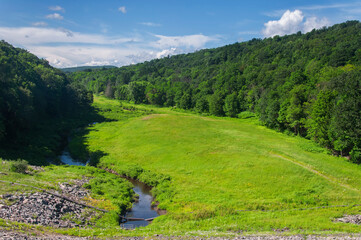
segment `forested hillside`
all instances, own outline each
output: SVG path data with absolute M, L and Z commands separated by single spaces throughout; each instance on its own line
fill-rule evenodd
M 84 87 L 80 86 L 75 83 L 71 84 L 68 79 L 61 71 L 50 66 L 48 62 L 37 57 L 23 49 L 15 48 L 4 41 L 0 41 L 0 150 L 7 147 L 18 148 L 22 150 L 26 147 L 35 147 L 38 139 L 27 132 L 31 131 L 33 133 L 40 128 L 45 128 L 47 124 L 61 123 L 66 118 L 78 112 L 81 107 L 88 106 L 92 101 L 92 96 Z M 60 127 L 57 131 L 64 130 Z M 49 143 L 49 138 L 44 142 Z M 53 129 L 58 126 L 52 126 Z
M 340 155 L 350 155 L 353 162 L 361 162 L 361 23 L 357 21 L 351 21 L 303 34 L 299 33 L 282 37 L 277 36 L 262 40 L 256 39 L 246 42 L 234 44 L 215 49 L 203 50 L 190 54 L 179 55 L 125 67 L 74 73 L 70 77 L 95 93 L 103 92 L 107 97 L 125 100 L 130 100 L 136 103 L 148 103 L 163 106 L 176 106 L 183 109 L 192 109 L 198 112 L 221 116 L 237 117 L 241 112 L 248 111 L 256 113 L 262 122 L 269 127 L 310 138 Z

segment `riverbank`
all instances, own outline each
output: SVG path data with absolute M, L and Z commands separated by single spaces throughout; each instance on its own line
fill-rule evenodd
M 0 219 L 35 225 L 48 226 L 54 228 L 82 228 L 112 226 L 119 227 L 119 216 L 123 214 L 131 207 L 133 199 L 132 185 L 127 181 L 97 168 L 91 167 L 69 166 L 67 165 L 30 168 L 24 173 L 19 173 L 10 171 L 11 162 L 1 161 L 0 168 L 1 176 L 0 187 Z

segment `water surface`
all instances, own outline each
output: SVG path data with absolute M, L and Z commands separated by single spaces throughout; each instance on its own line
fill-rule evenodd
M 126 214 L 124 217 L 129 218 L 139 218 L 146 219 L 153 218 L 159 216 L 159 215 L 152 205 L 153 198 L 150 192 L 151 188 L 143 183 L 139 182 L 139 181 L 127 179 L 134 185 L 133 189 L 135 193 L 139 195 L 139 198 L 137 202 L 133 203 L 132 209 L 128 212 Z M 70 153 L 65 149 L 59 157 L 62 163 L 70 165 L 83 166 L 87 164 L 80 161 L 77 161 L 71 157 Z M 151 222 L 142 220 L 140 221 L 129 221 L 121 223 L 122 228 L 132 229 L 137 227 L 146 226 Z
M 125 217 L 134 218 L 139 218 L 148 219 L 153 218 L 159 216 L 159 215 L 154 207 L 152 206 L 153 198 L 150 192 L 151 188 L 143 183 L 140 182 L 135 180 L 128 180 L 133 184 L 134 188 L 133 189 L 135 193 L 139 195 L 139 201 L 138 201 L 134 203 L 132 208 L 125 216 Z M 125 223 L 122 223 L 121 226 L 125 228 L 134 228 L 143 226 L 147 226 L 150 222 L 148 221 L 142 220 L 144 221 L 129 221 Z

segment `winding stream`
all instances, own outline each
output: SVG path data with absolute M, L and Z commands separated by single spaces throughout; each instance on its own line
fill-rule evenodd
M 159 216 L 159 215 L 155 209 L 152 205 L 153 198 L 150 192 L 151 188 L 143 183 L 135 180 L 131 180 L 127 179 L 129 181 L 133 184 L 133 189 L 136 194 L 139 195 L 138 201 L 133 204 L 132 209 L 123 217 L 130 218 L 137 218 L 146 219 L 153 218 Z M 70 165 L 84 166 L 87 164 L 82 162 L 74 160 L 69 153 L 66 148 L 59 157 L 62 163 Z M 140 220 L 138 221 L 129 221 L 121 223 L 121 227 L 128 229 L 132 229 L 137 227 L 146 226 L 150 223 L 144 220 Z

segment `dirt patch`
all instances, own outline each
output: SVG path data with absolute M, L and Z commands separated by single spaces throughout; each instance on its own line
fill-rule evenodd
M 141 120 L 147 120 L 158 117 L 164 116 L 168 116 L 168 114 L 150 114 L 152 115 L 148 115 L 142 118 Z
M 361 215 L 346 215 L 341 218 L 339 218 L 335 219 L 335 222 L 339 222 L 355 224 L 360 225 L 361 223 Z

